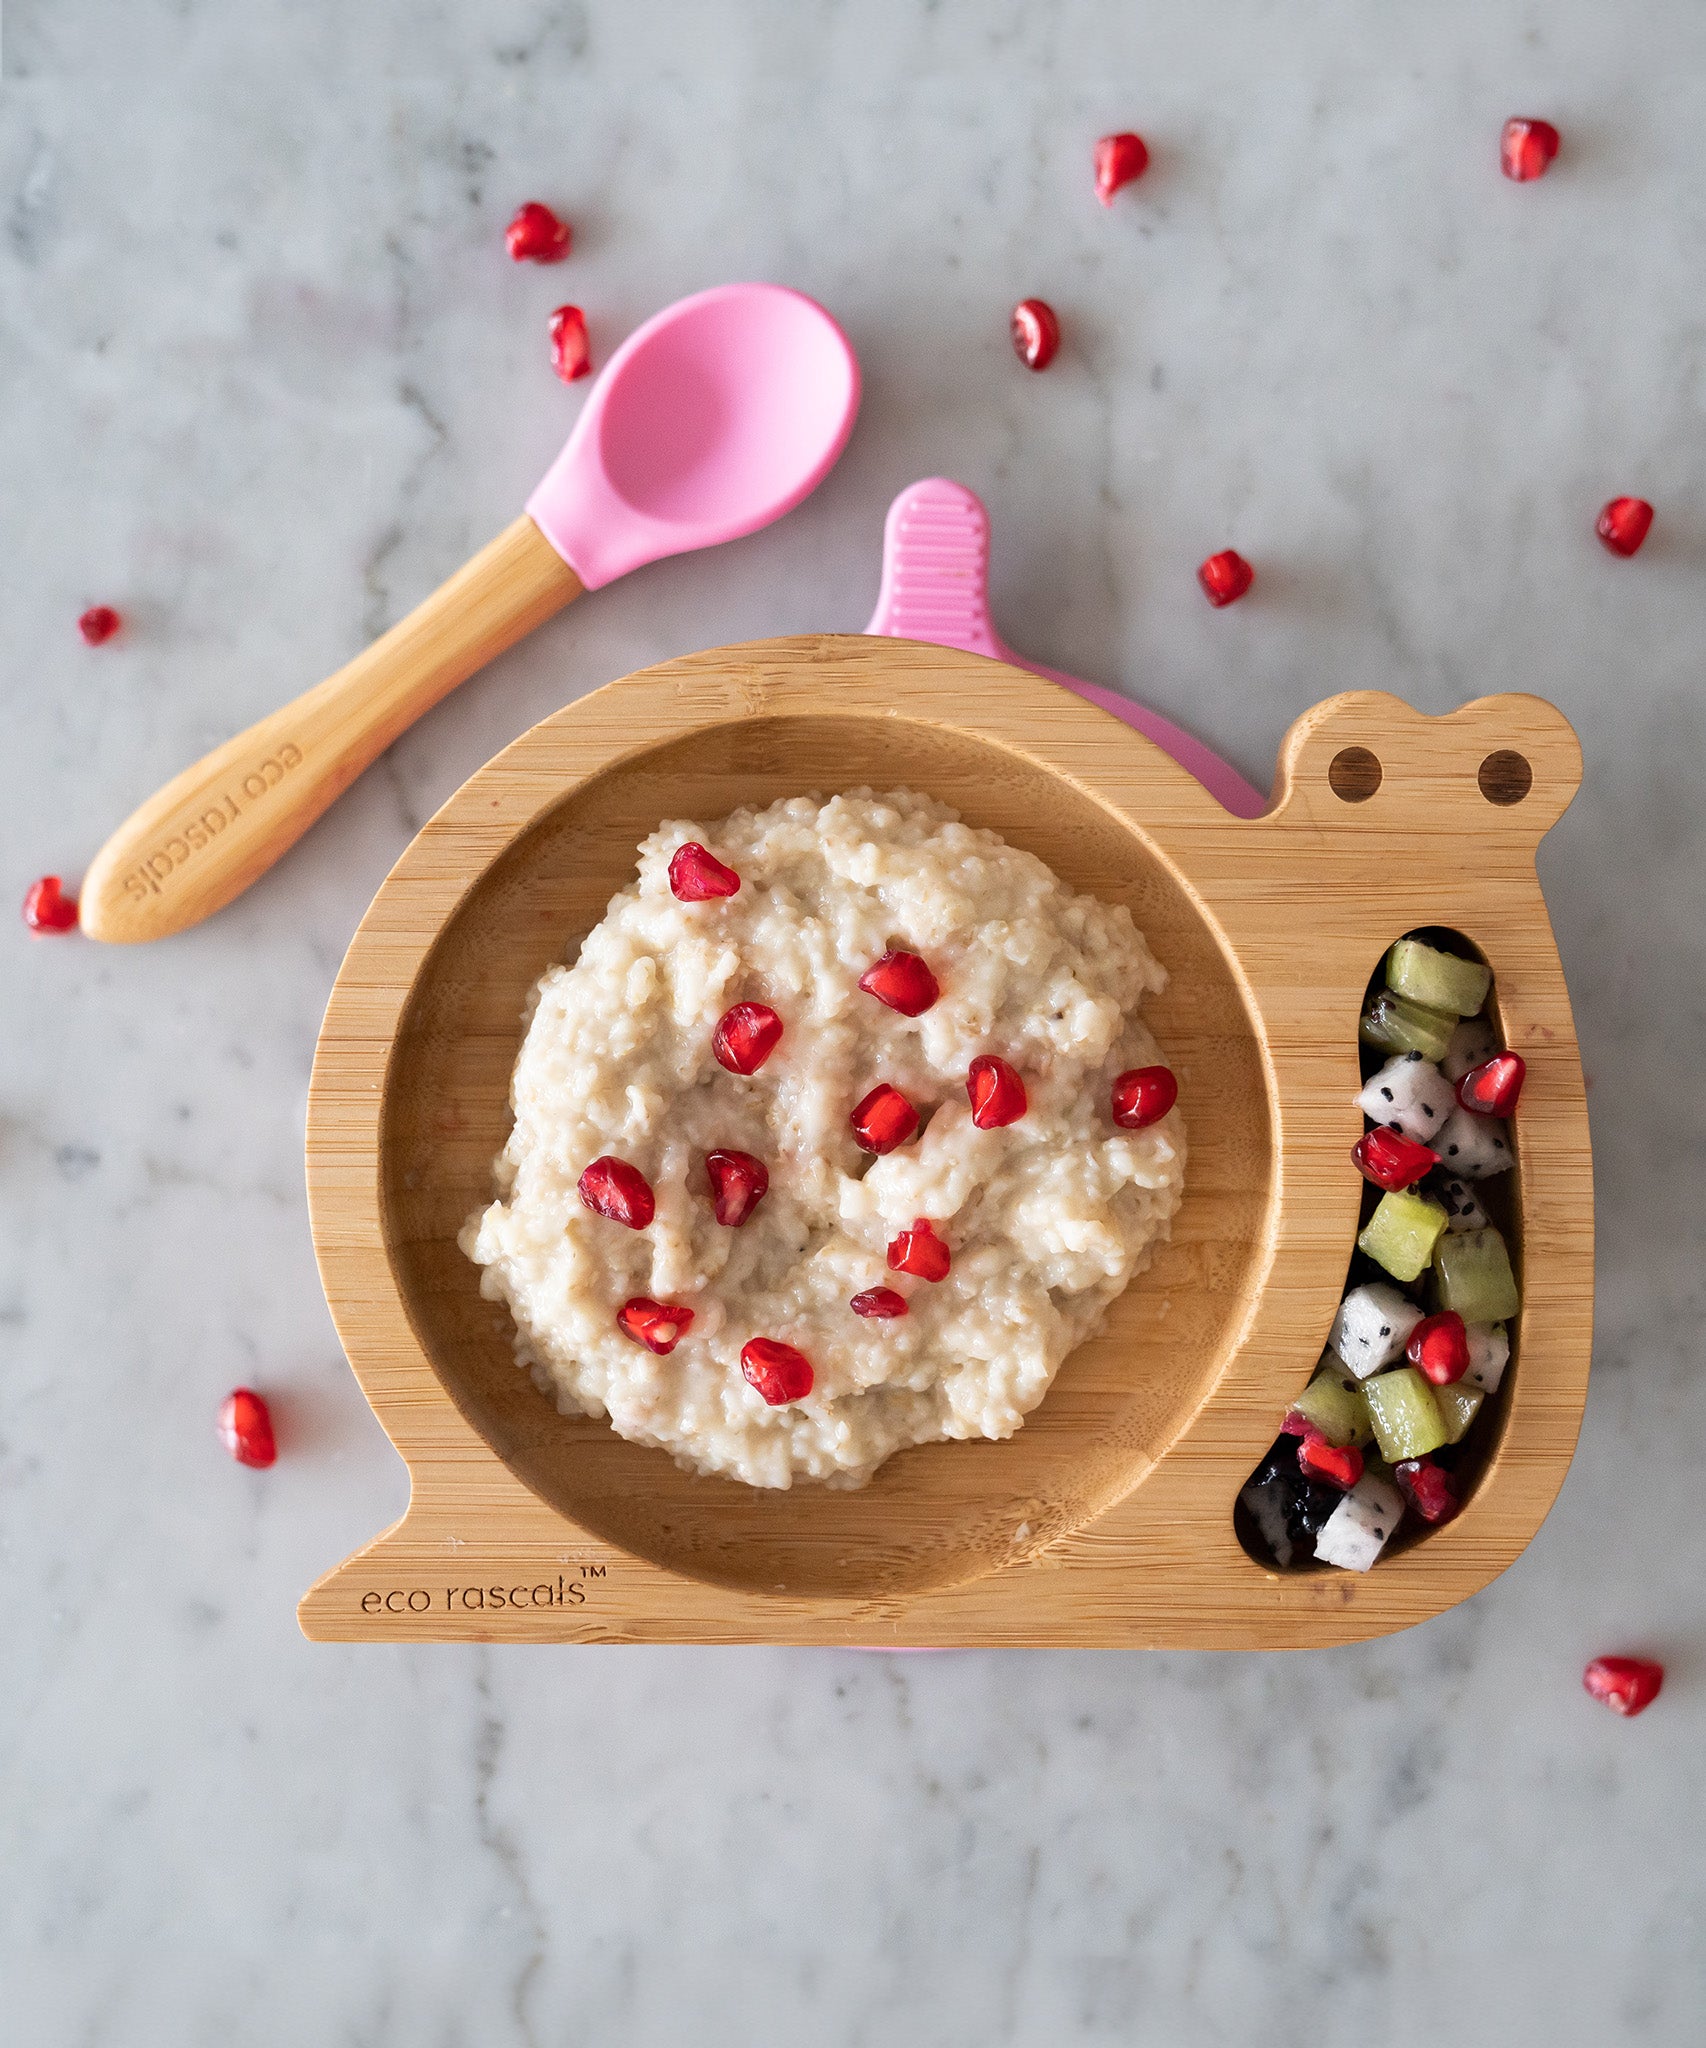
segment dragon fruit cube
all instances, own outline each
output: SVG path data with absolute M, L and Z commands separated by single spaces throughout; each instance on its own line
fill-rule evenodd
M 1463 1384 L 1477 1388 L 1490 1395 L 1497 1391 L 1509 1360 L 1510 1344 L 1506 1325 L 1469 1324 L 1466 1331 L 1470 1354 L 1470 1363 L 1464 1375 Z
M 1447 1079 L 1454 1084 L 1472 1069 L 1502 1049 L 1499 1038 L 1490 1020 L 1483 1016 L 1471 1016 L 1463 1019 L 1458 1023 L 1440 1064 Z
M 1349 1570 L 1366 1572 L 1374 1563 L 1401 1520 L 1405 1503 L 1395 1485 L 1367 1472 L 1340 1502 L 1316 1538 L 1315 1553 L 1318 1560 Z
M 1448 1212 L 1447 1230 L 1454 1232 L 1476 1230 L 1486 1227 L 1490 1219 L 1468 1182 L 1454 1174 L 1446 1178 L 1438 1187 L 1431 1190 L 1435 1197 Z
M 1356 1099 L 1366 1116 L 1437 1150 L 1436 1136 L 1456 1113 L 1454 1089 L 1435 1065 L 1413 1051 L 1390 1060 L 1367 1084 Z
M 1471 1181 L 1485 1179 L 1509 1169 L 1514 1163 L 1504 1121 L 1486 1117 L 1459 1108 L 1428 1143 L 1439 1153 L 1444 1165 L 1454 1176 Z
M 1372 1282 L 1352 1290 L 1343 1300 L 1329 1340 L 1331 1348 L 1359 1380 L 1395 1363 L 1402 1356 L 1410 1335 L 1422 1318 L 1422 1312 L 1394 1287 Z

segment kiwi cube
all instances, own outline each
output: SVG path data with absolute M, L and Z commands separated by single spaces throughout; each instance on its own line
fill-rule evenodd
M 1338 1358 L 1329 1351 L 1301 1396 L 1291 1405 L 1330 1443 L 1338 1447 L 1366 1444 L 1372 1436 L 1372 1425 L 1359 1383 Z
M 1359 1034 L 1364 1043 L 1394 1053 L 1416 1052 L 1435 1063 L 1443 1057 L 1450 1044 L 1458 1020 L 1452 1014 L 1413 1003 L 1388 989 L 1378 992 L 1361 1018 Z
M 1414 1191 L 1387 1192 L 1357 1239 L 1358 1247 L 1399 1280 L 1407 1283 L 1418 1278 L 1435 1256 L 1435 1247 L 1450 1220 L 1444 1206 Z
M 1458 1312 L 1466 1323 L 1483 1324 L 1503 1322 L 1518 1315 L 1520 1298 L 1503 1235 L 1491 1224 L 1483 1229 L 1448 1233 L 1433 1246 L 1434 1278 L 1440 1309 Z
M 1389 988 L 1408 1001 L 1436 1011 L 1449 1012 L 1454 1018 L 1474 1015 L 1481 1010 L 1491 985 L 1491 971 L 1484 965 L 1444 952 L 1415 939 L 1402 939 L 1393 946 L 1387 958 L 1386 977 Z
M 1445 1442 L 1453 1444 L 1460 1442 L 1467 1433 L 1486 1397 L 1481 1389 L 1462 1381 L 1430 1389 L 1448 1434 Z
M 1433 1389 L 1415 1368 L 1403 1367 L 1377 1376 L 1365 1383 L 1363 1389 L 1376 1440 L 1383 1457 L 1393 1464 L 1427 1455 L 1450 1440 Z

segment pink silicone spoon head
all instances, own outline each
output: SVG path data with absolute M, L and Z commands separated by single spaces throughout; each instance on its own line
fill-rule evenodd
M 590 590 L 651 561 L 748 535 L 794 509 L 825 476 L 846 443 L 858 409 L 861 376 L 851 346 L 834 320 L 818 303 L 794 290 L 767 284 L 735 284 L 704 291 L 665 308 L 628 337 L 607 363 L 560 455 L 527 503 L 526 512 Z
M 1142 732 L 1188 770 L 1227 810 L 1240 817 L 1256 817 L 1268 808 L 1266 798 L 1201 741 L 1159 715 L 1109 690 L 1043 666 L 1011 650 L 998 635 L 988 605 L 989 519 L 984 505 L 967 487 L 947 478 L 928 478 L 910 486 L 894 499 L 885 522 L 882 577 L 876 608 L 866 633 L 914 639 L 995 658 L 1039 674 L 1080 694 Z

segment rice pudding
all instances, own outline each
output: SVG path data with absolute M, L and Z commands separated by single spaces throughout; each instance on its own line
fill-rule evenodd
M 1043 1398 L 1058 1367 L 1151 1256 L 1181 1198 L 1186 1145 L 1173 1084 L 1139 1009 L 1166 979 L 1126 910 L 1068 890 L 1044 863 L 916 792 L 791 798 L 709 824 L 666 822 L 639 847 L 638 879 L 616 896 L 570 966 L 553 967 L 535 987 L 512 1083 L 513 1133 L 495 1164 L 497 1199 L 464 1226 L 462 1248 L 482 1268 L 481 1291 L 513 1314 L 518 1359 L 563 1411 L 605 1416 L 622 1436 L 667 1450 L 685 1468 L 779 1489 L 799 1478 L 857 1487 L 899 1448 L 934 1440 L 1009 1437 Z

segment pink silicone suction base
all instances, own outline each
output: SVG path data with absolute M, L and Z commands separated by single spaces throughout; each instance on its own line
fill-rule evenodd
M 1159 715 L 1117 693 L 1034 662 L 1006 646 L 995 629 L 988 604 L 989 517 L 980 499 L 966 487 L 947 478 L 929 478 L 911 485 L 894 499 L 885 521 L 882 581 L 868 633 L 915 639 L 988 656 L 1034 672 L 1080 694 L 1142 732 L 1187 769 L 1230 813 L 1253 818 L 1266 810 L 1268 799 L 1201 741 Z

